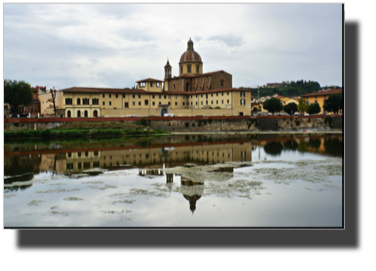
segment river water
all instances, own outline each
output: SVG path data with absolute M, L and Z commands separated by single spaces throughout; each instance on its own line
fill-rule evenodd
M 342 179 L 342 155 L 343 145 L 342 136 L 254 135 L 193 135 L 175 136 L 170 135 L 150 138 L 104 139 L 96 140 L 5 142 L 4 151 L 4 225 L 9 228 L 38 227 L 267 227 L 342 227 L 343 192 Z

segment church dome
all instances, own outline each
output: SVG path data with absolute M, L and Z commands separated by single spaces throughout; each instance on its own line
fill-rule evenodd
M 193 45 L 193 41 L 190 39 L 188 42 L 188 46 L 187 51 L 183 53 L 180 59 L 179 65 L 180 63 L 191 62 L 195 62 L 202 63 L 202 60 L 199 54 L 195 51 L 194 52 Z

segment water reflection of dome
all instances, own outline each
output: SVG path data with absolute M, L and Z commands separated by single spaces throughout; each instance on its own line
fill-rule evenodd
M 192 213 L 193 214 L 196 209 L 196 202 L 200 199 L 203 194 L 203 188 L 204 190 L 203 183 L 201 182 L 194 182 L 186 179 L 182 179 L 181 182 L 182 185 L 181 190 L 182 193 L 184 198 L 189 201 L 189 207 Z

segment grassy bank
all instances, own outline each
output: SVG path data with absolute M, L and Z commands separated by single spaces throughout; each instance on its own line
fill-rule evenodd
M 80 138 L 108 137 L 124 137 L 130 135 L 135 135 L 142 136 L 164 134 L 168 134 L 168 132 L 156 129 L 155 131 L 146 128 L 142 129 L 92 129 L 88 130 L 68 129 L 56 129 L 34 130 L 6 131 L 4 131 L 4 140 L 21 139 L 43 138 L 48 139 L 57 139 Z

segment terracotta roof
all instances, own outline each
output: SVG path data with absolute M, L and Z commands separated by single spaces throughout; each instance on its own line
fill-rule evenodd
M 174 91 L 155 92 L 147 91 L 140 89 L 130 89 L 108 88 L 101 88 L 81 87 L 74 87 L 66 89 L 59 90 L 59 91 L 67 93 L 106 93 L 129 94 L 145 94 L 168 95 L 193 95 L 210 93 L 223 92 L 240 91 L 247 92 L 251 92 L 251 90 L 240 89 L 238 88 L 219 89 L 215 90 L 197 91 L 192 92 Z
M 163 81 L 151 78 L 146 78 L 148 79 L 144 79 L 142 80 L 136 81 L 136 83 L 145 82 L 163 82 Z
M 189 62 L 197 62 L 202 63 L 202 60 L 200 56 L 196 51 L 192 50 L 187 50 L 187 51 L 183 53 L 180 59 L 179 65 L 180 63 Z
M 209 72 L 207 73 L 197 74 L 187 75 L 187 74 L 179 76 L 174 77 L 171 79 L 186 78 L 192 78 L 201 77 L 210 76 L 210 75 L 218 73 L 223 72 L 227 74 L 230 74 L 222 70 L 218 70 L 220 71 Z
M 319 96 L 327 96 L 333 94 L 343 93 L 343 90 L 341 89 L 332 89 L 328 90 L 319 92 L 313 93 L 302 95 L 302 97 L 306 97 Z
M 60 90 L 58 91 L 69 93 L 76 93 L 74 92 L 83 93 L 122 93 L 120 94 L 134 93 L 138 94 L 139 93 L 148 93 L 148 92 L 141 89 L 130 89 L 110 88 L 102 88 L 84 87 L 71 87 L 73 88 L 69 88 Z

